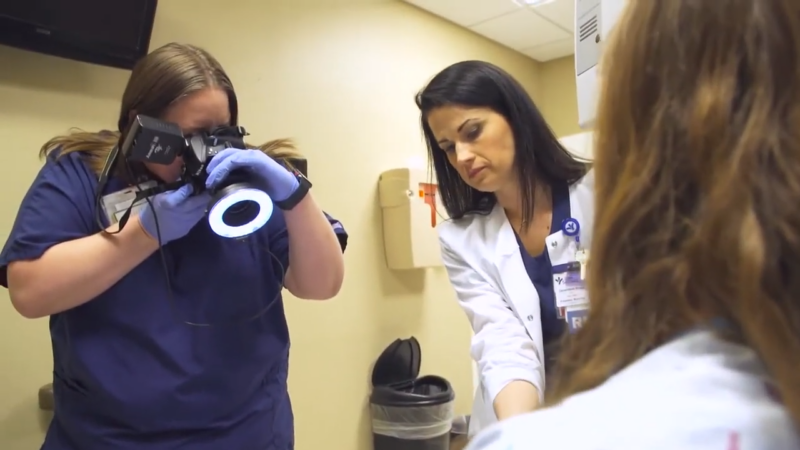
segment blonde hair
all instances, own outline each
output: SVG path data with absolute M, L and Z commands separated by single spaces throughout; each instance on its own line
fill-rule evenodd
M 232 125 L 238 125 L 238 101 L 230 79 L 217 60 L 206 51 L 193 45 L 170 43 L 155 50 L 139 61 L 133 70 L 123 95 L 116 131 L 89 132 L 75 129 L 68 134 L 52 138 L 41 147 L 40 156 L 45 158 L 57 150 L 58 158 L 73 152 L 79 152 L 95 174 L 100 174 L 110 151 L 120 142 L 122 135 L 127 129 L 133 113 L 158 117 L 173 103 L 186 95 L 211 87 L 219 88 L 225 91 L 228 97 Z M 247 145 L 252 149 L 261 151 L 291 166 L 291 160 L 302 158 L 290 139 L 276 139 L 260 145 Z
M 726 320 L 732 333 L 720 335 L 754 348 L 771 374 L 789 412 L 800 427 L 800 219 L 800 99 L 800 3 L 796 0 L 630 1 L 604 54 L 602 88 L 596 127 L 596 216 L 588 279 L 591 312 L 581 331 L 566 339 L 548 403 L 553 404 L 573 394 L 596 387 L 618 371 L 680 333 L 718 318 Z

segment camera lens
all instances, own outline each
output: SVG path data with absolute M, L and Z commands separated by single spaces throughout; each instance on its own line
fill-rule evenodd
M 260 211 L 260 207 L 257 202 L 250 200 L 243 200 L 232 205 L 223 213 L 222 220 L 225 225 L 232 227 L 237 227 L 251 222 L 257 217 Z

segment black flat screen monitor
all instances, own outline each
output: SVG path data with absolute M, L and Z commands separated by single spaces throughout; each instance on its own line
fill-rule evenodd
M 105 66 L 129 69 L 148 52 L 157 4 L 157 0 L 0 0 L 0 43 L 27 50 Z

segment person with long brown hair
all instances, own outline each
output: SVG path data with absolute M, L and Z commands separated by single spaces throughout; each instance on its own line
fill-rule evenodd
M 148 182 L 169 183 L 182 178 L 184 160 L 180 156 L 171 164 L 121 164 L 131 171 L 114 170 L 104 188 L 102 170 L 139 115 L 172 123 L 189 136 L 238 125 L 238 100 L 230 79 L 218 61 L 207 52 L 193 45 L 169 44 L 155 50 L 136 64 L 125 87 L 116 132 L 78 132 L 52 139 L 41 148 L 45 163 L 24 199 L 0 258 L 0 284 L 8 289 L 13 306 L 25 318 L 49 317 L 53 351 L 55 411 L 42 450 L 168 450 L 187 447 L 196 450 L 243 449 L 288 450 L 294 446 L 292 411 L 287 388 L 289 336 L 281 293 L 284 287 L 299 298 L 323 300 L 335 296 L 342 284 L 346 234 L 340 223 L 321 212 L 300 176 L 289 170 L 286 158 L 296 154 L 287 139 L 245 149 L 223 149 L 208 164 L 205 190 L 188 185 L 153 196 L 124 225 L 98 210 L 97 199 L 132 189 L 144 175 Z M 205 215 L 216 180 L 245 166 L 276 205 L 269 222 L 242 241 L 216 235 Z
M 592 308 L 581 330 L 564 341 L 546 408 L 505 422 L 476 438 L 470 450 L 546 449 L 714 449 L 790 450 L 800 449 L 800 210 L 796 206 L 800 193 L 800 6 L 796 0 L 630 1 L 608 43 L 601 67 L 602 85 L 596 125 L 596 213 L 587 282 Z

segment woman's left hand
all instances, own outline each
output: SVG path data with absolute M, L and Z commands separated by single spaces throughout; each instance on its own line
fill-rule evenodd
M 213 158 L 207 167 L 208 177 L 206 183 L 206 188 L 211 189 L 224 179 L 233 171 L 237 169 L 245 169 L 263 180 L 266 186 L 265 192 L 275 201 L 283 201 L 290 197 L 299 186 L 296 176 L 283 166 L 259 150 L 245 150 L 229 148 L 222 151 Z

